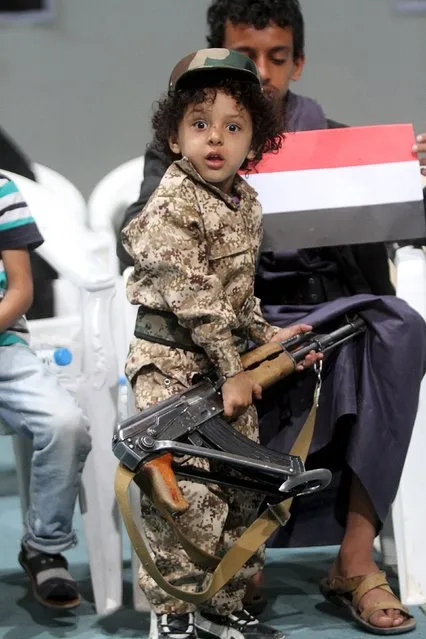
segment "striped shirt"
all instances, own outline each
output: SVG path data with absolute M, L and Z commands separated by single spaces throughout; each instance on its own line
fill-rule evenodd
M 0 173 L 0 257 L 3 250 L 22 249 L 33 250 L 43 243 L 43 239 L 29 210 L 27 205 L 14 182 Z M 29 343 L 29 334 L 27 324 L 24 316 L 18 318 L 5 332 L 0 332 L 0 346 L 4 346 L 19 342 Z M 7 274 L 4 268 L 3 262 L 0 258 L 0 304 L 7 289 Z

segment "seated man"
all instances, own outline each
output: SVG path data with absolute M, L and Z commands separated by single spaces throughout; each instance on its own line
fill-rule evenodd
M 90 438 L 85 418 L 69 393 L 59 383 L 58 378 L 49 371 L 28 344 L 29 334 L 24 314 L 31 304 L 33 288 L 29 252 L 41 244 L 43 240 L 32 217 L 15 184 L 0 172 L 0 415 L 0 419 L 21 435 L 31 438 L 33 446 L 30 492 L 30 504 L 26 519 L 19 560 L 29 576 L 33 593 L 37 600 L 48 607 L 69 608 L 79 605 L 80 601 L 77 585 L 68 571 L 67 561 L 61 553 L 76 544 L 76 536 L 71 525 L 84 463 L 90 449 Z
M 426 326 L 420 316 L 394 295 L 389 273 L 386 247 L 381 244 L 262 253 L 258 269 L 256 287 L 268 322 L 284 326 L 300 320 L 314 325 L 356 311 L 362 314 L 370 329 L 364 337 L 343 347 L 324 363 L 323 385 L 314 438 L 307 467 L 327 466 L 334 471 L 334 482 L 330 490 L 294 503 L 290 523 L 271 541 L 274 546 L 297 546 L 341 544 L 339 554 L 321 588 L 326 596 L 349 607 L 353 615 L 365 629 L 380 634 L 406 632 L 414 628 L 415 623 L 387 587 L 385 577 L 378 569 L 373 557 L 373 541 L 386 518 L 396 494 L 416 414 L 420 384 L 426 366 Z M 215 0 L 208 11 L 209 46 L 236 49 L 249 55 L 256 63 L 262 76 L 265 90 L 287 114 L 290 130 L 324 129 L 344 126 L 326 118 L 321 107 L 311 99 L 293 94 L 288 88 L 290 81 L 300 78 L 304 64 L 304 24 L 298 0 Z M 314 379 L 308 372 L 303 376 L 289 380 L 285 390 L 267 393 L 262 404 L 263 418 L 260 426 L 262 443 L 288 453 L 311 406 Z M 146 152 L 144 176 L 139 200 L 128 209 L 123 226 L 142 209 L 168 167 L 170 160 L 151 145 Z M 426 153 L 425 135 L 419 137 L 415 152 Z M 119 243 L 118 254 L 122 262 L 131 263 Z M 414 354 L 408 363 L 405 352 Z

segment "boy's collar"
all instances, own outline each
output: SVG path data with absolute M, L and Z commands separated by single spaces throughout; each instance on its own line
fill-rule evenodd
M 238 205 L 236 202 L 235 194 L 239 199 L 248 198 L 256 199 L 257 193 L 240 175 L 236 174 L 233 186 L 233 195 L 227 194 L 215 185 L 208 182 L 201 176 L 190 161 L 185 156 L 183 158 L 174 162 L 175 166 L 176 165 L 195 181 L 208 188 L 213 193 L 219 197 L 230 207 L 234 209 L 238 209 Z

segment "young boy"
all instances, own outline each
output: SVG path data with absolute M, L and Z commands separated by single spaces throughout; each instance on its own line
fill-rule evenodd
M 0 419 L 19 434 L 32 439 L 34 453 L 32 457 L 30 506 L 27 514 L 19 561 L 30 577 L 33 593 L 37 600 L 49 607 L 70 608 L 80 603 L 77 585 L 69 573 L 66 560 L 61 553 L 76 544 L 76 537 L 72 527 L 72 519 L 83 466 L 90 449 L 90 439 L 84 417 L 68 392 L 61 387 L 56 376 L 51 374 L 29 346 L 29 334 L 24 314 L 31 304 L 33 291 L 29 251 L 41 245 L 43 240 L 32 217 L 15 184 L 0 173 Z
M 253 293 L 255 268 L 262 231 L 261 208 L 254 191 L 236 172 L 260 160 L 263 152 L 277 150 L 281 143 L 281 124 L 276 120 L 273 108 L 263 95 L 256 67 L 245 55 L 225 49 L 207 49 L 191 54 L 178 63 L 171 75 L 168 96 L 160 102 L 152 120 L 156 144 L 174 160 L 146 207 L 123 231 L 124 246 L 134 260 L 135 268 L 128 284 L 128 296 L 131 303 L 140 305 L 134 340 L 131 345 L 126 372 L 133 385 L 137 408 L 141 410 L 190 386 L 195 376 L 214 370 L 218 378 L 225 378 L 222 388 L 225 415 L 235 419 L 234 426 L 247 437 L 258 440 L 257 414 L 252 402 L 262 391 L 243 371 L 240 354 L 250 339 L 259 344 L 275 339 L 282 339 L 311 328 L 303 325 L 280 331 L 263 320 Z M 280 632 L 259 622 L 242 609 L 242 601 L 248 579 L 259 569 L 263 558 L 261 552 L 194 617 L 194 607 L 185 602 L 172 599 L 141 569 L 140 582 L 159 620 L 153 636 L 186 639 L 198 637 L 196 627 L 218 637 L 283 637 Z M 183 530 L 207 552 L 222 555 L 255 516 L 259 501 L 253 494 L 227 489 L 219 489 L 186 481 L 179 484 L 191 507 L 179 520 Z M 142 512 L 146 534 L 160 568 L 167 580 L 193 591 L 202 588 L 205 577 L 203 571 L 191 562 L 151 503 L 142 498 Z M 310 365 L 315 358 L 310 354 L 304 365 Z

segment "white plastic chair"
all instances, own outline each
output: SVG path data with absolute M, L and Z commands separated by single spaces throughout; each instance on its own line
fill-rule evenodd
M 70 216 L 84 229 L 88 229 L 88 207 L 83 195 L 71 181 L 57 171 L 36 162 L 33 167 L 37 182 L 59 197 L 66 206 Z M 69 280 L 61 277 L 53 281 L 55 306 L 55 316 L 65 316 L 79 310 L 79 298 L 78 291 Z M 107 268 L 115 272 L 116 264 L 116 259 L 111 257 L 111 239 L 102 233 L 89 235 L 87 240 L 93 254 L 99 256 Z
M 122 604 L 122 556 L 120 522 L 116 506 L 113 484 L 116 462 L 111 449 L 111 439 L 117 418 L 117 362 L 111 324 L 111 307 L 115 289 L 115 279 L 93 254 L 91 240 L 92 232 L 83 229 L 80 223 L 72 217 L 66 203 L 44 187 L 12 173 L 2 171 L 14 180 L 27 202 L 45 240 L 44 244 L 37 250 L 59 273 L 79 288 L 81 299 L 81 309 L 77 320 L 69 318 L 70 323 L 80 337 L 75 343 L 80 346 L 81 369 L 74 380 L 76 395 L 90 423 L 93 449 L 87 460 L 83 476 L 81 507 L 87 544 L 96 609 L 100 613 L 111 611 Z M 65 329 L 67 320 L 54 318 L 33 322 L 34 337 L 53 345 L 72 331 L 70 327 L 58 336 L 60 322 Z M 21 468 L 25 452 L 18 443 L 17 468 Z M 20 479 L 24 485 L 27 480 L 21 473 Z
M 73 217 L 83 228 L 87 228 L 88 216 L 87 204 L 82 194 L 72 182 L 59 172 L 39 163 L 34 163 L 32 167 L 36 178 L 37 182 L 59 197 L 61 201 L 66 202 L 67 207 Z M 54 297 L 54 316 L 65 316 L 79 310 L 79 296 L 78 291 L 69 281 L 59 277 L 53 281 Z M 100 241 L 96 239 L 96 245 Z
M 144 157 L 141 156 L 128 161 L 114 169 L 101 179 L 94 188 L 88 200 L 88 207 L 89 225 L 92 230 L 106 238 L 109 242 L 111 247 L 111 264 L 115 266 L 115 271 L 119 273 L 119 266 L 116 254 L 116 236 L 114 228 L 114 220 L 133 202 L 138 198 L 140 185 L 143 175 Z
M 392 515 L 400 592 L 402 601 L 406 605 L 421 605 L 426 603 L 426 554 L 424 548 L 424 537 L 426 525 L 426 502 L 421 496 L 421 490 L 425 483 L 424 454 L 426 447 L 426 378 L 421 385 L 419 405 L 415 424 L 398 492 L 393 507 Z M 396 250 L 397 293 L 426 320 L 426 256 L 423 250 L 407 246 Z M 387 535 L 381 544 L 388 543 L 388 548 L 384 547 L 385 552 L 392 553 L 391 539 Z
M 87 204 L 82 194 L 72 182 L 57 171 L 39 163 L 34 163 L 32 167 L 36 178 L 37 182 L 59 197 L 62 202 L 66 202 L 67 209 L 72 216 L 83 228 L 87 228 L 88 216 Z M 80 303 L 78 290 L 73 286 L 71 282 L 61 277 L 59 277 L 53 281 L 54 295 L 54 312 L 55 316 L 66 316 L 79 310 L 79 303 Z M 109 242 L 107 251 L 105 238 L 93 237 L 91 241 L 92 243 L 92 251 L 102 256 L 109 253 Z M 109 259 L 105 259 L 106 264 Z
M 426 562 L 423 550 L 423 532 L 426 525 L 426 508 L 421 500 L 415 500 L 416 486 L 424 483 L 423 463 L 421 455 L 422 446 L 426 443 L 426 430 L 424 425 L 426 420 L 426 380 L 424 379 L 421 386 L 418 411 L 404 469 L 399 488 L 391 513 L 386 522 L 380 535 L 380 547 L 383 563 L 394 570 L 398 575 L 401 599 L 405 605 L 421 605 L 426 603 Z M 405 246 L 396 251 L 395 262 L 391 269 L 392 281 L 396 288 L 397 296 L 404 300 L 426 320 L 426 256 L 424 250 L 410 246 Z M 426 187 L 426 176 L 421 176 L 422 187 Z
M 103 177 L 94 188 L 88 199 L 89 225 L 94 231 L 111 229 L 113 225 L 113 220 L 115 216 L 121 212 L 137 199 L 143 174 L 144 164 L 144 156 L 139 156 L 120 165 Z
M 127 299 L 125 291 L 128 278 L 134 269 L 130 267 L 124 271 L 122 278 L 121 292 L 117 296 L 118 300 L 121 296 L 122 327 L 126 349 L 119 355 L 119 359 L 121 359 L 122 371 L 124 370 L 125 359 L 129 344 L 133 336 L 138 307 L 129 303 Z M 138 579 L 138 572 L 140 563 L 138 558 L 132 547 L 132 571 L 133 593 L 133 604 L 135 609 L 144 612 L 151 610 L 149 604 L 143 592 L 139 586 Z M 140 504 L 140 490 L 133 482 L 130 487 L 130 497 L 134 519 L 139 528 L 139 532 L 143 535 Z M 127 410 L 128 416 L 135 414 L 136 410 L 132 390 L 128 384 L 127 401 Z
M 19 493 L 23 518 L 29 507 L 29 492 L 30 474 L 29 474 L 32 452 L 31 441 L 27 438 L 16 435 L 13 440 L 14 451 L 15 455 L 18 486 Z M 15 435 L 14 431 L 4 422 L 0 420 L 0 436 Z

